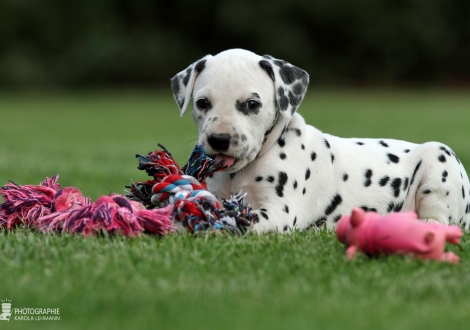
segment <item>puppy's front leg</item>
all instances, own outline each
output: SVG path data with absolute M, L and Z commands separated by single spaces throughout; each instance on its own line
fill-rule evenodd
M 276 231 L 281 233 L 288 231 L 291 227 L 287 222 L 289 217 L 283 212 L 275 212 L 274 209 L 271 213 L 268 206 L 262 207 L 251 212 L 257 213 L 259 222 L 253 226 L 253 230 L 259 233 L 262 233 L 270 231 Z M 272 210 L 272 204 L 271 207 Z

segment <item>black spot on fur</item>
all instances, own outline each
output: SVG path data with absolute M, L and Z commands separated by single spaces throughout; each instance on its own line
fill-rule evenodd
M 231 180 L 235 177 L 236 173 L 232 173 L 231 172 L 230 177 Z
M 290 65 L 286 62 L 281 60 L 275 60 L 274 63 L 280 68 L 279 73 L 281 77 L 281 78 L 285 84 L 292 84 L 295 80 L 300 79 L 306 86 L 306 84 L 308 80 L 308 74 L 304 71 L 301 69 L 294 66 Z
M 301 135 L 302 134 L 300 129 L 296 128 L 293 128 L 290 130 L 294 131 L 297 136 L 300 137 Z
M 410 149 L 405 149 L 404 151 L 405 153 L 409 153 L 410 151 Z
M 333 218 L 333 222 L 337 223 L 340 219 L 342 216 L 343 215 L 339 214 L 337 215 Z
M 284 225 L 283 230 L 284 232 L 288 230 L 288 225 Z
M 443 146 L 441 146 L 440 149 L 441 150 L 445 152 L 448 156 L 451 156 L 451 154 L 448 149 Z
M 286 158 L 286 154 L 282 152 L 279 154 L 280 159 L 283 160 Z
M 391 212 L 394 208 L 395 206 L 394 202 L 389 202 L 387 210 L 387 213 Z
M 278 139 L 278 143 L 280 147 L 284 147 L 285 145 L 285 141 L 282 137 Z
M 195 71 L 199 73 L 205 68 L 206 60 L 202 60 L 198 62 L 195 67 Z
M 270 220 L 269 219 L 268 215 L 264 212 L 260 212 L 261 216 L 263 216 L 263 218 L 265 218 L 266 220 Z
M 387 184 L 390 178 L 387 176 L 384 177 L 379 180 L 379 185 L 383 187 Z
M 305 148 L 304 144 L 301 144 L 301 149 L 304 150 Z
M 334 163 L 335 157 L 332 153 L 331 156 L 331 163 Z
M 304 186 L 302 193 L 304 196 L 306 192 L 306 188 Z
M 331 148 L 329 143 L 327 139 L 324 139 L 324 142 L 327 148 Z
M 310 176 L 311 173 L 309 168 L 307 168 L 305 175 L 305 180 L 308 180 Z
M 267 61 L 265 60 L 261 60 L 259 63 L 260 67 L 266 71 L 273 81 L 275 81 L 275 77 L 272 65 Z
M 407 187 L 408 188 L 409 179 L 407 176 L 405 179 L 404 177 L 403 191 L 406 191 Z
M 422 194 L 427 194 L 431 193 L 431 190 L 427 189 L 425 190 L 424 191 L 423 189 Z
M 330 203 L 327 207 L 324 214 L 329 215 L 334 212 L 335 209 L 342 203 L 342 199 L 340 195 L 338 194 L 336 194 Z
M 284 187 L 287 182 L 288 178 L 287 174 L 284 172 L 279 172 L 278 175 L 278 183 L 276 187 L 275 188 L 276 192 L 279 197 L 283 197 L 283 193 Z
M 305 87 L 306 87 L 305 85 L 301 83 L 299 83 L 295 84 L 292 88 L 293 92 L 297 95 L 302 95 L 305 91 Z
M 258 115 L 260 110 L 259 111 L 260 107 L 259 107 L 255 109 L 248 109 L 247 106 L 247 101 L 242 101 L 236 100 L 235 107 L 235 108 L 246 116 L 251 115 Z
M 186 87 L 189 81 L 191 75 L 192 69 L 191 67 L 188 67 L 185 72 L 186 74 L 183 79 L 183 83 L 185 87 Z
M 255 179 L 256 182 L 259 182 L 263 180 L 263 177 L 261 176 L 257 176 Z
M 356 142 L 357 144 L 362 146 L 363 145 L 365 144 L 362 142 Z
M 387 156 L 390 161 L 394 163 L 398 163 L 399 161 L 399 157 L 393 154 L 388 153 Z
M 402 210 L 404 203 L 405 202 L 400 202 L 402 203 L 397 204 L 394 209 L 393 211 L 396 212 L 400 212 Z
M 318 227 L 322 226 L 325 222 L 326 222 L 327 218 L 323 216 L 324 217 L 321 217 L 314 222 L 315 226 Z
M 174 76 L 171 80 L 171 86 L 172 90 L 175 95 L 179 94 L 180 90 L 180 80 L 179 76 Z
M 274 177 L 272 176 L 268 176 L 267 181 L 271 183 L 274 182 Z
M 413 173 L 410 184 L 410 186 L 413 184 L 415 176 L 417 173 L 417 172 L 419 169 L 422 163 L 422 160 L 420 160 L 416 166 Z
M 364 211 L 369 212 L 367 211 L 373 212 L 377 212 L 376 208 L 371 208 L 367 206 L 361 206 L 360 209 L 361 207 Z
M 279 106 L 281 111 L 284 111 L 288 109 L 289 104 L 289 100 L 285 94 L 284 88 L 280 87 L 278 88 Z
M 183 98 L 180 100 L 178 100 L 178 104 L 180 108 L 182 108 L 184 104 L 185 99 Z
M 347 173 L 344 173 L 342 179 L 343 177 L 343 181 L 347 181 L 349 176 L 348 175 Z
M 463 184 L 462 187 L 462 198 L 465 199 L 465 192 Z
M 452 154 L 455 158 L 460 165 L 461 163 L 461 162 L 454 152 L 452 150 Z
M 447 176 L 448 176 L 448 172 L 445 170 L 444 172 L 443 170 L 442 177 L 442 182 L 446 182 Z
M 245 134 L 242 134 L 241 136 L 241 140 L 244 141 L 248 140 L 247 139 L 247 138 Z M 218 117 L 215 117 L 214 120 L 215 121 Z
M 294 180 L 293 186 L 294 190 L 297 188 L 298 184 L 296 180 Z
M 371 169 L 367 169 L 365 172 L 365 176 L 366 180 L 364 182 L 364 186 L 367 187 L 371 185 L 372 181 L 371 182 L 371 178 L 373 174 L 373 173 Z
M 293 221 L 293 226 L 295 226 L 297 221 L 297 217 L 296 215 Z
M 311 155 L 311 160 L 314 161 L 315 161 L 316 157 L 316 153 L 314 152 L 312 152 Z
M 438 158 L 439 162 L 443 162 L 442 163 L 446 162 L 446 158 L 442 153 Z
M 292 114 L 301 102 L 302 101 L 302 97 L 300 96 L 296 96 L 291 92 L 290 91 L 288 95 L 289 97 L 289 101 L 293 108 L 292 109 Z
M 286 205 L 285 205 L 283 210 L 285 211 L 283 212 L 289 213 L 289 207 Z
M 382 140 L 379 141 L 379 142 L 382 146 L 387 147 L 389 147 L 389 145 Z
M 396 178 L 392 181 L 391 186 L 393 189 L 395 198 L 396 197 L 398 197 L 400 193 L 400 189 L 402 180 L 400 178 Z

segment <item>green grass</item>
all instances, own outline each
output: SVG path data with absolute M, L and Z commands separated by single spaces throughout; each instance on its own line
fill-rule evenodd
M 0 321 L 1 329 L 102 329 L 106 328 L 213 329 L 467 329 L 470 319 L 470 235 L 466 234 L 460 247 L 450 248 L 462 257 L 459 266 L 396 257 L 371 259 L 362 256 L 353 262 L 345 260 L 344 251 L 332 232 L 317 231 L 284 235 L 251 235 L 245 238 L 177 235 L 164 238 L 142 237 L 135 239 L 111 238 L 84 238 L 77 236 L 55 236 L 19 230 L 0 234 L 0 298 L 11 298 L 13 308 L 39 307 L 60 309 L 61 321 Z M 196 130 L 189 115 L 180 119 L 169 92 L 99 92 L 28 94 L 0 94 L 0 184 L 12 180 L 20 184 L 37 183 L 58 172 L 61 184 L 78 186 L 87 195 L 94 198 L 112 191 L 121 193 L 130 179 L 143 180 L 147 176 L 136 169 L 135 153 L 144 153 L 156 149 L 159 141 L 173 153 L 180 164 L 184 163 L 196 140 Z M 338 91 L 324 90 L 310 93 L 300 109 L 308 122 L 329 133 L 344 136 L 397 138 L 418 142 L 437 140 L 448 144 L 468 167 L 470 163 L 469 131 L 470 117 L 470 91 L 413 90 L 403 91 Z

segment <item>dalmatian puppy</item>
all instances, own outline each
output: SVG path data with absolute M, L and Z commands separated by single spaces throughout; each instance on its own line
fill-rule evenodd
M 260 56 L 242 49 L 231 49 L 213 56 L 207 55 L 172 78 L 171 83 L 175 99 L 183 115 L 193 99 L 192 114 L 198 129 L 200 143 L 205 146 L 207 154 L 229 167 L 225 170 L 217 173 L 207 181 L 209 190 L 219 198 L 227 198 L 241 191 L 246 193 L 246 199 L 261 219 L 254 227 L 259 232 L 275 230 L 281 232 L 293 229 L 306 229 L 323 226 L 333 229 L 342 215 L 349 214 L 354 206 L 382 214 L 408 210 L 414 211 L 425 221 L 447 224 L 458 224 L 468 229 L 470 224 L 470 187 L 468 177 L 459 159 L 448 146 L 437 142 L 418 144 L 390 139 L 341 138 L 324 133 L 306 123 L 296 111 L 304 97 L 309 81 L 307 72 L 285 61 L 268 56 Z

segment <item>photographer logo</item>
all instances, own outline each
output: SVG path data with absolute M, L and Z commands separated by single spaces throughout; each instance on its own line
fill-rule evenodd
M 11 300 L 6 298 L 1 300 L 2 304 L 2 312 L 0 315 L 0 321 L 8 321 L 12 320 L 19 321 L 60 321 L 60 308 L 12 308 Z
M 0 320 L 4 320 L 9 321 L 11 314 L 11 300 L 5 299 L 2 300 L 2 313 L 0 316 Z

